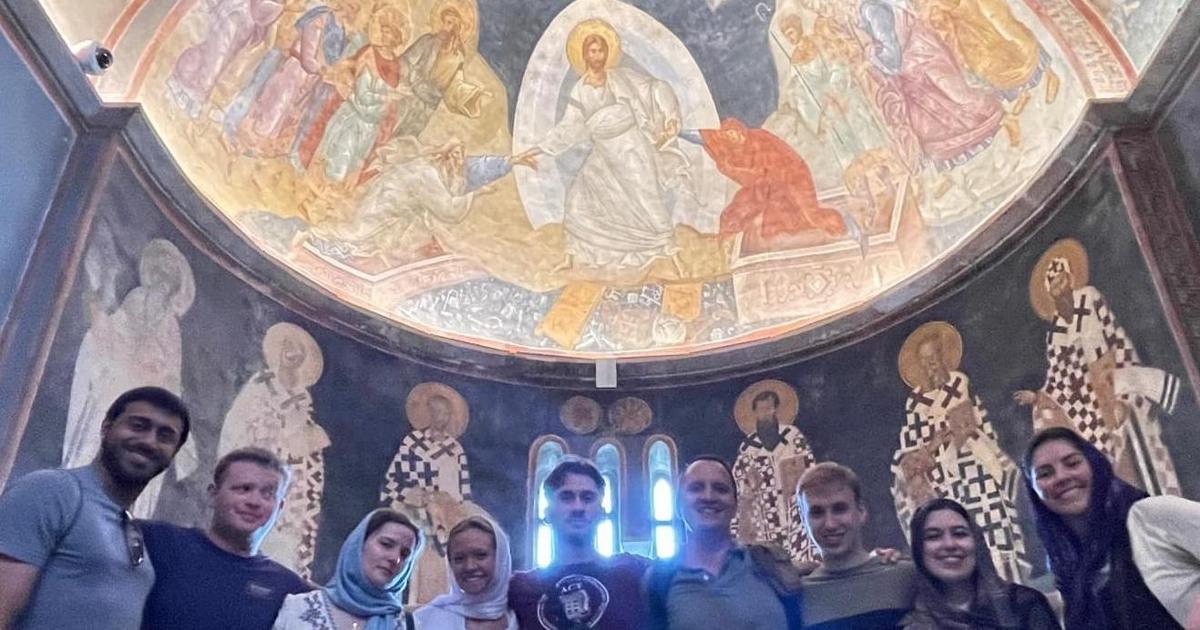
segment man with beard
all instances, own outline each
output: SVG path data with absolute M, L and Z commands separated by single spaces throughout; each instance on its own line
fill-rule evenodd
M 690 534 L 676 559 L 656 563 L 646 577 L 649 617 L 647 627 L 653 630 L 686 630 L 716 628 L 735 630 L 760 628 L 797 629 L 802 627 L 800 594 L 802 574 L 814 565 L 801 568 L 793 565 L 783 549 L 760 545 L 741 546 L 733 537 L 730 526 L 736 509 L 738 494 L 732 471 L 724 461 L 712 456 L 701 456 L 685 468 L 678 491 L 681 514 Z
M 868 552 L 862 540 L 862 531 L 868 516 L 856 474 L 847 467 L 831 462 L 824 462 L 811 467 L 800 480 L 797 493 L 806 528 L 820 553 L 822 565 L 804 578 L 804 628 L 818 630 L 879 630 L 896 628 L 912 606 L 915 593 L 915 568 L 911 560 L 889 565 L 878 553 Z
M 754 396 L 751 405 L 755 421 L 755 430 L 747 436 L 740 446 L 733 470 L 742 503 L 734 531 L 739 541 L 746 543 L 765 543 L 781 548 L 797 563 L 813 560 L 814 554 L 793 498 L 797 481 L 804 470 L 814 463 L 814 456 L 803 433 L 793 425 L 781 423 L 778 413 L 782 401 L 776 390 L 766 389 Z
M 546 517 L 552 529 L 554 557 L 549 567 L 515 574 L 509 583 L 509 603 L 523 630 L 626 630 L 643 627 L 644 614 L 640 589 L 641 580 L 649 565 L 648 558 L 620 552 L 610 558 L 602 557 L 593 544 L 601 517 L 605 480 L 593 464 L 587 460 L 568 458 L 558 464 L 545 480 L 544 489 L 549 505 Z
M 64 628 L 89 628 L 99 630 L 128 630 L 140 626 L 143 606 L 156 576 L 146 553 L 139 524 L 133 521 L 128 511 L 150 480 L 165 470 L 188 437 L 191 417 L 180 398 L 159 387 L 141 387 L 123 393 L 111 404 L 102 422 L 100 452 L 91 464 L 82 468 L 36 471 L 13 483 L 0 499 L 0 629 L 53 630 Z
M 306 582 L 290 570 L 257 551 L 259 544 L 269 533 L 286 492 L 287 470 L 283 462 L 272 453 L 260 448 L 248 447 L 231 451 L 218 461 L 208 495 L 214 511 L 209 529 L 185 528 L 162 522 L 149 522 L 144 525 L 147 551 L 157 568 L 156 580 L 147 600 L 141 626 L 143 630 L 205 630 L 211 628 L 226 630 L 270 630 L 286 595 L 313 590 Z

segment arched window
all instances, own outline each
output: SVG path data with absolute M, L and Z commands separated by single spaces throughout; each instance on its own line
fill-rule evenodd
M 676 554 L 678 547 L 678 533 L 676 513 L 676 448 L 670 438 L 663 436 L 654 436 L 647 443 L 645 450 L 645 458 L 650 501 L 651 528 L 651 555 L 655 558 L 671 558 Z
M 623 473 L 623 453 L 619 446 L 612 442 L 600 442 L 594 449 L 592 458 L 605 481 L 605 486 L 602 501 L 602 517 L 597 529 L 595 545 L 597 552 L 607 557 L 621 551 L 620 513 Z
M 544 489 L 545 481 L 552 471 L 567 453 L 566 443 L 556 436 L 543 436 L 534 442 L 530 449 L 529 476 L 531 483 L 529 489 L 529 505 L 528 509 L 530 529 L 535 534 L 532 538 L 532 556 L 536 567 L 546 567 L 552 562 L 554 553 L 551 529 L 545 517 L 549 506 Z

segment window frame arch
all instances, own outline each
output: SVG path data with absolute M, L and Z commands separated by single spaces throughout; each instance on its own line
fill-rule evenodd
M 601 519 L 601 523 L 611 522 L 613 530 L 613 543 L 612 556 L 623 551 L 623 529 L 621 521 L 625 510 L 625 497 L 628 486 L 625 472 L 627 464 L 627 454 L 625 448 L 617 439 L 606 437 L 594 441 L 589 452 L 590 460 L 605 479 L 607 487 L 611 486 L 610 492 L 612 499 L 611 511 L 605 512 Z M 609 446 L 613 448 L 617 455 L 616 470 L 608 471 L 601 464 L 598 456 L 601 450 Z M 594 544 L 600 553 L 598 536 Z
M 541 451 L 548 444 L 553 443 L 561 450 L 558 461 L 572 454 L 568 442 L 556 435 L 543 435 L 534 440 L 530 447 L 528 455 L 526 522 L 529 534 L 528 546 L 530 563 L 534 568 L 546 566 L 538 562 L 538 547 L 541 528 L 547 525 L 541 513 L 539 505 L 544 494 L 543 489 L 545 478 L 540 478 L 538 467 Z M 552 539 L 550 545 L 548 563 L 553 561 L 554 553 Z
M 681 475 L 677 445 L 670 436 L 663 434 L 655 434 L 647 437 L 642 449 L 643 481 L 645 485 L 650 528 L 650 543 L 649 554 L 653 560 L 671 558 L 677 554 L 682 542 L 681 519 L 679 512 L 678 481 Z M 655 470 L 651 460 L 652 451 L 656 445 L 662 443 L 667 450 L 668 462 L 666 480 L 671 490 L 671 518 L 666 520 L 656 519 L 654 511 L 654 484 L 659 473 Z M 674 546 L 673 554 L 667 556 L 658 555 L 658 531 L 668 526 L 673 532 Z

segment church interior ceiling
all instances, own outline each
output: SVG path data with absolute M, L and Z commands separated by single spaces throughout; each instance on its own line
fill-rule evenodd
M 1187 0 L 189 0 L 40 0 L 66 42 L 97 39 L 114 51 L 117 63 L 93 83 L 106 102 L 137 102 L 184 174 L 231 226 L 270 258 L 348 304 L 423 333 L 488 349 L 543 356 L 671 356 L 708 352 L 806 329 L 854 311 L 953 254 L 1006 210 L 1071 137 L 1090 100 L 1121 100 L 1132 90 Z

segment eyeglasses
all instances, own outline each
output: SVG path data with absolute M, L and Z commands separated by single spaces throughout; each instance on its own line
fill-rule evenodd
M 134 520 L 129 511 L 123 511 L 122 516 L 122 525 L 125 541 L 129 555 L 131 566 L 135 568 L 141 565 L 145 559 L 145 549 L 144 538 L 138 522 Z

